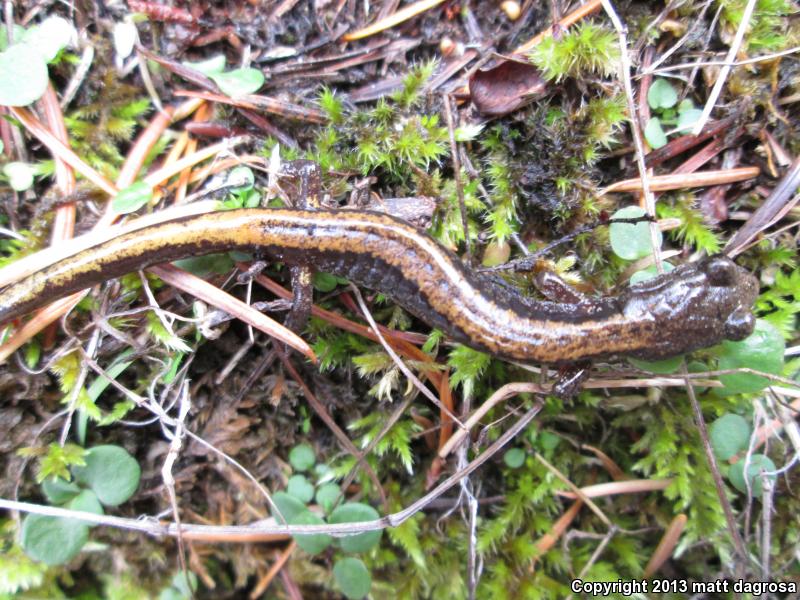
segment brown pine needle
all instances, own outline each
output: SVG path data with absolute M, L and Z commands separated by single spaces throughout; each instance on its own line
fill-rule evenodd
M 748 180 L 757 177 L 760 173 L 759 167 L 742 167 L 732 169 L 703 171 L 685 174 L 673 174 L 648 177 L 651 191 L 667 191 L 688 188 L 706 187 L 731 183 Z M 640 177 L 617 182 L 601 190 L 598 195 L 602 196 L 610 193 L 623 192 L 642 192 L 642 185 Z

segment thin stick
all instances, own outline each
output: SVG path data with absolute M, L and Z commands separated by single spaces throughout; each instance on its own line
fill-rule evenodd
M 368 309 L 365 304 L 362 296 L 357 288 L 351 284 L 351 290 L 354 294 L 358 302 L 364 316 L 369 323 L 382 346 L 392 359 L 401 371 L 421 393 L 457 424 L 462 431 L 466 431 L 464 424 L 417 378 L 405 364 L 390 345 L 386 341 Z
M 230 535 L 229 542 L 251 542 L 242 538 L 256 534 L 282 534 L 297 535 L 322 533 L 339 536 L 384 529 L 388 527 L 397 527 L 419 512 L 463 479 L 479 468 L 495 455 L 533 420 L 541 408 L 540 404 L 525 413 L 522 417 L 464 469 L 452 475 L 430 492 L 404 509 L 375 520 L 352 523 L 321 525 L 278 525 L 262 521 L 242 526 L 212 526 L 188 523 L 182 523 L 182 529 L 185 534 Z M 0 509 L 65 518 L 141 532 L 156 536 L 176 536 L 175 524 L 159 522 L 153 519 L 135 519 L 77 511 L 51 506 L 0 499 Z
M 681 367 L 681 374 L 686 378 L 687 392 L 695 418 L 695 422 L 702 442 L 709 468 L 715 483 L 715 487 L 727 522 L 728 529 L 736 551 L 743 565 L 747 563 L 748 557 L 744 542 L 738 529 L 733 511 L 726 493 L 726 488 L 719 469 L 709 437 L 708 432 L 701 408 L 694 390 L 694 387 L 688 376 L 688 371 L 684 360 Z
M 720 95 L 729 74 L 731 70 L 731 66 L 723 66 L 720 70 L 717 79 L 704 107 L 701 116 L 695 124 L 691 132 L 695 135 L 700 133 L 705 125 Z M 751 17 L 756 4 L 756 0 L 749 0 L 743 12 L 742 18 L 726 58 L 726 62 L 732 62 L 736 56 L 740 48 Z
M 645 153 L 637 110 L 630 76 L 631 64 L 627 46 L 626 29 L 616 13 L 610 0 L 602 0 L 603 7 L 618 33 L 620 52 L 620 75 L 625 91 L 630 117 L 632 138 L 634 142 L 637 165 L 639 171 L 646 213 L 651 217 L 655 219 L 655 199 L 651 189 L 644 157 Z M 655 264 L 659 273 L 663 273 L 663 269 L 659 238 L 660 234 L 656 222 L 650 222 L 651 242 Z

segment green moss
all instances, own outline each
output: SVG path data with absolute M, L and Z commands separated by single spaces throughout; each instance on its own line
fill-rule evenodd
M 540 42 L 530 54 L 530 59 L 542 72 L 546 79 L 560 81 L 566 77 L 579 77 L 594 74 L 608 76 L 615 72 L 619 54 L 618 40 L 614 30 L 589 22 L 583 22 L 559 36 L 550 36 Z
M 796 11 L 789 0 L 758 0 L 748 24 L 748 28 L 743 40 L 742 50 L 778 51 L 788 46 L 790 40 L 787 34 L 788 21 L 787 17 Z M 718 4 L 722 10 L 721 15 L 721 22 L 728 28 L 730 36 L 737 30 L 742 20 L 748 0 L 718 0 Z

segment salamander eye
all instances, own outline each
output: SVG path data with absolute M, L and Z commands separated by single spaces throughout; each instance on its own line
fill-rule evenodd
M 725 287 L 733 285 L 736 280 L 736 272 L 738 268 L 731 260 L 725 257 L 719 256 L 711 259 L 707 262 L 704 268 L 710 282 L 714 286 Z
M 735 341 L 741 340 L 749 336 L 753 331 L 755 324 L 755 318 L 753 314 L 748 311 L 735 311 L 729 315 L 724 325 L 725 337 L 730 340 Z

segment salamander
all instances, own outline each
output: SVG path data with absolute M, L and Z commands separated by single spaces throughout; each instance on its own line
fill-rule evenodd
M 491 277 L 467 268 L 456 256 L 425 233 L 397 218 L 376 212 L 352 210 L 240 209 L 185 217 L 142 228 L 64 257 L 0 291 L 0 323 L 19 317 L 53 300 L 147 266 L 221 251 L 235 250 L 262 253 L 286 264 L 308 266 L 346 278 L 363 287 L 380 291 L 423 321 L 442 330 L 454 340 L 505 359 L 560 364 L 611 356 L 628 356 L 650 360 L 661 359 L 716 344 L 723 340 L 741 340 L 752 332 L 755 320 L 751 311 L 758 289 L 756 278 L 725 256 L 715 256 L 677 267 L 673 271 L 629 288 L 615 296 L 583 297 L 572 303 L 533 300 Z

